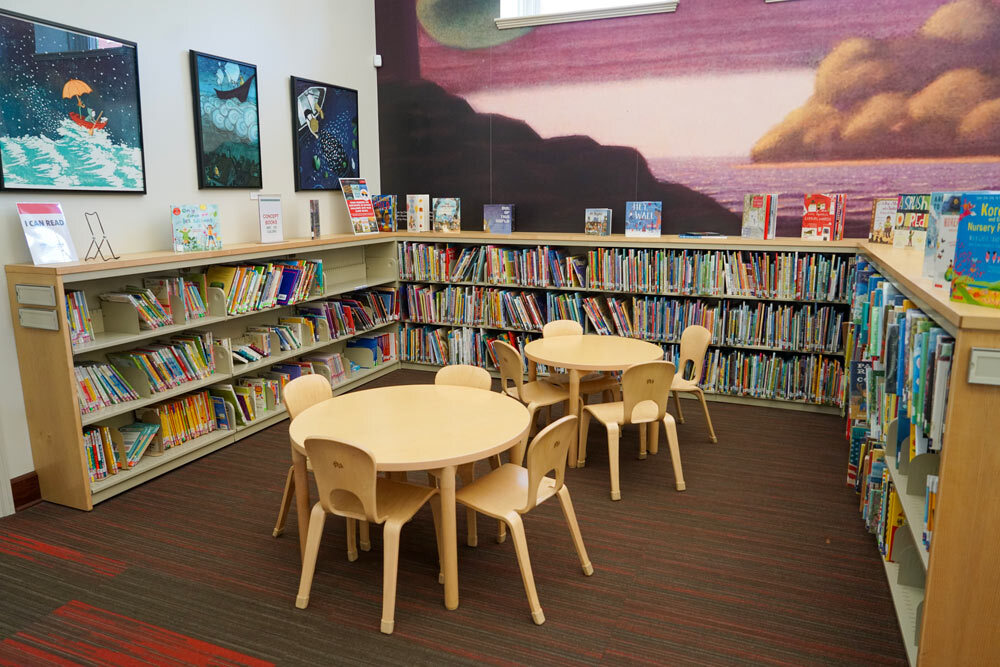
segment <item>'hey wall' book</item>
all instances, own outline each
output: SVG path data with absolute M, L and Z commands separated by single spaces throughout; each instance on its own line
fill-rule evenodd
M 626 237 L 659 237 L 661 233 L 662 209 L 662 202 L 656 201 L 626 201 L 625 232 Z

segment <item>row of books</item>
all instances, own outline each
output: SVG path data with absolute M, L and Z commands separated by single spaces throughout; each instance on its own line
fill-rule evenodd
M 80 290 L 67 290 L 65 294 L 65 303 L 67 320 L 70 331 L 71 344 L 74 346 L 94 341 L 95 333 L 85 293 Z
M 775 353 L 756 353 L 715 349 L 706 356 L 706 364 L 701 385 L 706 391 L 757 398 L 786 400 L 841 407 L 843 403 L 844 389 L 844 375 L 843 364 L 840 359 L 813 355 L 785 357 Z M 679 364 L 679 345 L 669 345 L 666 350 L 666 359 Z
M 77 395 L 80 412 L 84 415 L 121 403 L 139 398 L 139 394 L 122 375 L 120 371 L 110 364 L 101 362 L 88 361 L 74 364 L 74 372 L 77 383 Z
M 426 326 L 413 326 L 406 324 L 399 331 L 400 359 L 404 361 L 442 365 L 457 364 L 468 364 L 478 366 L 492 370 L 498 368 L 493 346 L 498 340 L 508 343 L 520 351 L 524 360 L 524 345 L 537 337 L 529 334 L 509 332 L 489 332 L 485 330 L 468 327 L 453 328 Z M 539 365 L 537 371 L 543 375 L 548 371 L 544 365 Z M 528 367 L 525 360 L 525 372 Z
M 318 331 L 315 320 L 326 320 L 332 337 L 336 338 L 355 334 L 359 330 L 364 330 L 399 319 L 400 312 L 398 295 L 395 288 L 377 288 L 370 290 L 310 304 L 306 306 L 300 306 L 297 310 L 298 315 L 314 321 L 313 332 Z
M 549 287 L 549 248 L 542 246 L 518 249 L 506 246 L 488 245 L 464 246 L 460 248 L 449 244 L 434 244 L 403 242 L 397 248 L 401 279 L 459 282 L 479 282 L 502 285 Z
M 208 311 L 206 306 L 207 292 L 207 283 L 204 274 L 196 273 L 186 276 L 143 277 L 143 286 L 151 291 L 157 300 L 175 323 L 182 321 L 188 321 L 205 317 Z M 183 307 L 183 317 L 178 317 L 179 313 L 173 313 L 173 300 L 181 303 Z
M 540 331 L 546 320 L 545 313 L 535 293 L 476 287 L 448 287 L 441 289 L 431 286 L 407 285 L 401 289 L 405 292 L 406 316 L 409 321 L 423 323 L 529 329 Z
M 228 346 L 234 362 L 243 364 L 256 362 L 280 352 L 286 352 L 300 349 L 306 344 L 312 345 L 313 339 L 311 331 L 312 323 L 307 320 L 303 323 L 301 318 L 280 318 L 277 325 L 263 325 L 248 327 L 243 335 L 230 339 Z M 273 349 L 272 340 L 276 340 L 278 344 L 277 349 Z
M 120 443 L 116 443 L 112 436 L 112 427 L 104 426 L 88 426 L 83 429 L 83 444 L 88 467 L 89 478 L 91 482 L 129 470 L 137 464 L 152 442 L 159 429 L 159 425 L 140 422 L 135 422 L 116 429 L 121 437 Z
M 136 411 L 137 418 L 145 422 L 160 425 L 160 447 L 164 451 L 217 430 L 217 424 L 211 394 L 206 390 L 191 394 Z
M 100 302 L 120 303 L 127 304 L 134 308 L 138 316 L 139 328 L 145 330 L 155 329 L 173 324 L 173 318 L 170 313 L 166 312 L 151 290 L 134 286 L 127 286 L 118 291 L 102 293 L 99 297 Z
M 215 361 L 212 353 L 213 335 L 211 331 L 189 331 L 171 337 L 169 341 L 149 344 L 144 347 L 107 355 L 108 361 L 124 374 L 136 368 L 147 381 L 152 393 L 159 393 L 186 383 L 210 377 L 215 371 Z
M 292 260 L 256 264 L 212 265 L 205 274 L 208 286 L 221 289 L 226 297 L 226 314 L 239 314 L 297 303 L 322 292 L 324 288 L 322 260 Z
M 885 560 L 895 563 L 898 530 L 905 526 L 907 522 L 899 496 L 898 490 L 889 475 L 883 449 L 874 449 L 867 453 L 859 486 L 860 500 L 860 510 L 867 529 L 871 533 L 875 535 L 879 550 Z

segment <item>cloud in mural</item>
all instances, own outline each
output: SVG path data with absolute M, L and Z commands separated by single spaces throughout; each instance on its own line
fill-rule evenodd
M 915 157 L 949 157 L 979 155 L 1000 155 L 1000 59 L 996 55 L 1000 40 L 1000 8 L 986 0 L 957 0 L 938 9 L 914 35 L 884 39 L 850 38 L 837 45 L 817 67 L 813 96 L 757 140 L 750 155 L 757 162 Z

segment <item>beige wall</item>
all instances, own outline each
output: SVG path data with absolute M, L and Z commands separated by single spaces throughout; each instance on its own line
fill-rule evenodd
M 359 90 L 360 167 L 376 193 L 379 186 L 379 158 L 375 69 L 372 65 L 375 43 L 373 0 L 176 0 L 161 3 L 118 0 L 84 3 L 68 0 L 0 0 L 0 8 L 136 42 L 138 49 L 147 194 L 0 193 L 0 263 L 31 262 L 14 207 L 16 201 L 61 201 L 79 253 L 83 254 L 89 242 L 83 212 L 98 210 L 117 253 L 168 249 L 170 245 L 169 205 L 176 203 L 216 203 L 221 207 L 223 242 L 253 241 L 258 238 L 256 204 L 245 190 L 199 192 L 197 182 L 188 49 L 250 62 L 258 66 L 258 83 L 263 192 L 282 194 L 285 238 L 308 235 L 308 199 L 319 198 L 323 233 L 350 231 L 340 192 L 295 193 L 292 175 L 292 147 L 289 76 L 296 75 Z M 0 478 L 6 461 L 7 475 L 11 478 L 33 470 L 8 302 L 4 299 L 0 313 Z

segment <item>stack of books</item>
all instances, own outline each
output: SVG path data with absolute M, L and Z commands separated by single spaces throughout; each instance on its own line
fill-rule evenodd
M 160 425 L 160 440 L 151 446 L 161 452 L 212 432 L 217 428 L 211 396 L 208 391 L 202 391 L 149 408 L 143 408 L 137 412 L 137 417 L 143 421 Z
M 140 398 L 138 393 L 114 366 L 106 363 L 96 362 L 82 362 L 74 365 L 74 371 L 78 385 L 77 390 L 77 396 L 81 414 L 85 415 L 108 407 L 117 404 Z
M 227 314 L 241 314 L 300 302 L 324 290 L 322 260 L 289 260 L 291 261 L 235 265 L 215 265 L 209 268 L 205 275 L 208 286 L 221 289 L 226 296 Z

